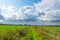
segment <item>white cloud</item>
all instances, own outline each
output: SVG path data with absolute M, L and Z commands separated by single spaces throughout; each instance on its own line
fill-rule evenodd
M 29 15 L 33 14 L 34 8 L 33 6 L 25 6 L 21 8 L 20 7 L 19 12 L 20 12 L 24 14 L 28 14 Z
M 35 11 L 34 12 L 34 7 L 32 6 L 25 6 L 21 8 L 20 7 L 18 11 L 16 10 L 17 8 L 15 6 L 11 5 L 9 6 L 0 6 L 1 12 L 2 17 L 3 16 L 5 20 L 13 20 L 14 19 L 19 20 L 17 19 L 22 20 L 29 18 L 28 17 L 28 15 L 34 15 Z
M 7 12 L 15 12 L 16 11 L 16 7 L 12 5 L 11 5 L 7 7 Z
M 0 20 L 0 23 L 3 23 L 4 21 L 5 20 Z
M 25 15 L 22 13 L 17 12 L 15 13 L 16 19 L 17 20 L 24 20 L 25 19 Z
M 4 5 L 0 5 L 0 9 L 5 10 L 6 8 L 6 6 Z
M 16 11 L 16 7 L 15 6 L 3 6 L 1 7 L 1 14 L 2 14 L 2 16 L 5 18 L 5 20 L 9 20 L 9 19 L 12 19 L 12 17 L 14 17 Z M 14 19 L 14 18 L 13 19 Z
M 5 20 L 0 20 L 0 22 L 3 22 Z
M 52 0 L 41 0 L 43 1 L 35 4 L 34 4 L 36 8 L 36 10 L 40 11 L 38 12 L 44 12 L 49 10 L 47 9 L 51 9 L 49 8 L 53 6 L 55 2 Z
M 45 14 L 45 15 L 37 17 L 37 19 L 45 21 L 58 20 L 60 20 L 60 18 L 57 17 L 60 17 L 60 1 L 58 0 L 41 0 L 43 1 L 36 4 L 34 4 L 36 8 L 37 11 L 40 12 L 44 12 Z
M 14 6 L 13 5 L 10 5 L 10 6 L 0 5 L 0 8 L 2 10 L 2 14 L 5 19 L 5 20 L 15 19 L 15 20 L 25 20 L 25 19 L 28 19 L 28 17 L 31 15 L 33 16 L 36 17 L 37 20 L 42 20 L 42 21 L 60 20 L 60 0 L 42 0 L 41 2 L 34 4 L 34 6 L 32 5 L 29 6 L 29 5 L 27 5 L 23 7 L 18 9 L 18 11 L 17 11 L 17 8 Z M 42 14 L 44 13 L 44 15 L 40 16 Z M 39 14 L 40 14 L 40 15 Z M 33 17 L 32 18 L 33 18 Z
M 37 14 L 37 12 L 35 10 L 34 6 L 25 6 L 19 9 L 19 16 L 20 14 L 19 18 L 26 19 L 31 15 L 32 15 L 36 16 Z M 36 15 L 34 14 L 36 13 Z

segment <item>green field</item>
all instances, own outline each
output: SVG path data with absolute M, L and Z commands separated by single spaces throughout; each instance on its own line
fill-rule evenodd
M 20 25 L 0 25 L 0 40 L 60 40 L 60 26 L 26 26 L 22 25 L 24 26 Z

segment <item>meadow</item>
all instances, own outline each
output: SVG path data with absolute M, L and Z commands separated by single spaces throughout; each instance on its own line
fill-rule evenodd
M 20 25 L 0 25 L 0 40 L 60 40 L 60 26 L 50 26 L 52 25 L 46 26 L 42 26 L 44 25 L 40 26 L 32 26 Z

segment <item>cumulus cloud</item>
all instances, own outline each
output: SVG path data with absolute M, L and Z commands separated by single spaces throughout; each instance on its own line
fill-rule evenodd
M 34 4 L 36 8 L 36 10 L 40 12 L 44 12 L 46 14 L 44 15 L 36 18 L 44 21 L 48 20 L 46 21 L 56 20 L 60 20 L 60 1 L 58 0 L 42 0 L 41 4 L 40 2 L 36 4 Z
M 17 8 L 15 6 L 9 5 L 11 6 L 0 6 L 1 12 L 2 17 L 3 16 L 5 20 L 23 20 L 27 19 L 28 20 L 30 16 L 31 15 L 36 16 L 35 13 L 37 14 L 37 13 L 34 8 L 33 6 L 25 6 L 21 8 L 20 7 L 18 11 Z M 32 19 L 33 19 L 33 18 L 32 17 Z
M 33 5 L 27 5 L 23 7 L 18 9 L 17 11 L 17 8 L 15 6 L 11 5 L 10 6 L 0 5 L 1 13 L 1 14 L 4 18 L 6 20 L 36 20 L 49 21 L 56 20 L 60 20 L 60 0 L 42 0 L 42 1 L 34 4 L 33 2 Z
M 31 20 L 32 20 L 35 19 L 33 17 L 35 16 L 37 16 L 38 12 L 37 14 L 37 10 L 36 12 L 34 6 L 25 6 L 19 9 L 19 14 L 22 15 L 18 17 L 20 17 L 24 19 L 25 19 L 30 20 L 29 18 L 31 17 Z M 31 16 L 33 16 L 32 18 Z
M 3 6 L 1 7 L 0 5 L 1 13 L 1 14 L 4 18 L 6 20 L 12 19 L 12 17 L 14 17 L 16 11 L 16 7 L 14 6 Z

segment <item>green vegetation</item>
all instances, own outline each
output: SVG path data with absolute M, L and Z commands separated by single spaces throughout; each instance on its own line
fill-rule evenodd
M 28 26 L 24 25 L 26 26 L 22 25 L 24 26 L 20 25 L 0 25 L 0 40 L 60 40 L 60 26 Z

